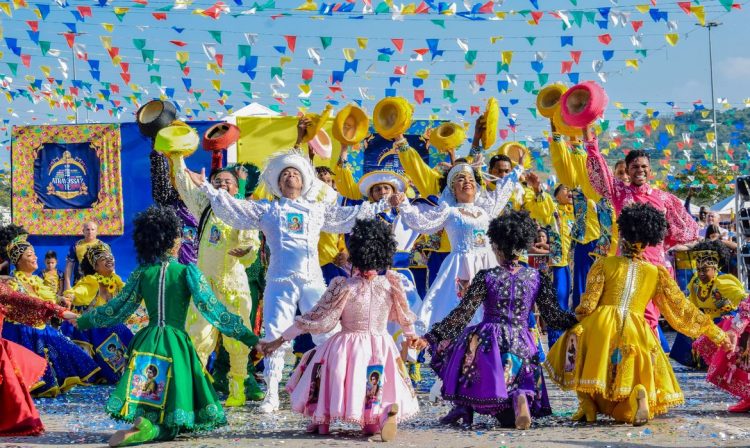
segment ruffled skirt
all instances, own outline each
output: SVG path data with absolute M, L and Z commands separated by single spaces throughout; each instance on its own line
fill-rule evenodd
M 25 348 L 10 341 L 0 338 L 0 417 L 0 437 L 37 435 L 44 431 L 44 427 L 29 392 L 32 386 L 39 381 L 48 366 L 46 360 Z
M 60 332 L 72 340 L 90 355 L 101 369 L 95 378 L 97 383 L 115 384 L 119 381 L 127 361 L 127 349 L 134 335 L 125 324 L 120 324 L 110 327 L 79 330 L 67 321 L 60 326 Z
M 288 381 L 286 388 L 291 396 L 292 410 L 311 418 L 314 423 L 325 424 L 340 421 L 363 425 L 379 423 L 381 414 L 392 404 L 399 403 L 398 419 L 402 420 L 414 415 L 419 411 L 418 401 L 405 367 L 392 337 L 387 334 L 380 335 L 363 332 L 339 332 L 321 345 L 305 354 L 300 363 Z
M 733 352 L 728 352 L 718 347 L 705 336 L 699 337 L 693 345 L 694 350 L 702 356 L 707 366 L 707 375 L 706 380 L 729 393 L 742 399 L 750 399 L 750 328 L 748 328 L 739 336 L 737 346 Z M 717 324 L 723 330 L 728 330 L 732 325 L 732 318 L 728 317 Z

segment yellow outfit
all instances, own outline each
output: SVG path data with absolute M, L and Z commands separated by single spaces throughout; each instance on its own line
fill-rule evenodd
M 57 293 L 61 292 L 62 284 L 62 280 L 57 270 L 50 271 L 44 270 L 42 274 L 43 283 L 47 286 L 53 291 Z
M 741 280 L 730 274 L 720 274 L 707 284 L 703 284 L 695 274 L 688 285 L 689 297 L 690 302 L 711 318 L 714 319 L 734 310 L 738 307 L 740 302 L 746 298 L 747 294 Z
M 337 255 L 341 252 L 346 252 L 345 237 L 341 234 L 334 234 L 325 232 L 321 232 L 318 247 L 320 266 L 324 266 L 330 263 L 333 263 Z
M 72 287 L 64 292 L 64 296 L 73 298 L 72 306 L 81 307 L 97 307 L 106 304 L 107 300 L 103 296 L 99 294 L 100 286 L 100 281 L 107 286 L 110 297 L 114 297 L 124 286 L 124 283 L 118 275 L 113 273 L 110 277 L 104 277 L 100 275 L 87 275 L 82 278 Z
M 537 194 L 530 188 L 525 188 L 524 207 L 530 212 L 530 216 L 542 226 L 551 230 L 559 236 L 561 247 L 561 253 L 560 260 L 556 262 L 553 259 L 557 257 L 551 257 L 550 267 L 557 267 L 569 265 L 570 255 L 571 235 L 571 231 L 575 218 L 572 204 L 561 205 L 555 202 L 550 194 L 543 192 Z M 550 243 L 554 237 L 550 234 Z
M 586 289 L 575 312 L 581 322 L 563 334 L 547 355 L 545 366 L 551 379 L 566 390 L 573 390 L 595 402 L 599 412 L 610 415 L 618 421 L 631 422 L 635 412 L 635 402 L 630 398 L 635 386 L 642 385 L 646 388 L 650 414 L 649 418 L 664 413 L 671 407 L 683 402 L 684 398 L 669 361 L 644 316 L 645 307 L 652 299 L 673 328 L 692 338 L 704 334 L 717 344 L 721 344 L 726 336 L 710 319 L 687 300 L 664 266 L 655 266 L 643 260 L 617 256 L 599 258 L 593 265 L 588 275 Z
M 220 220 L 213 212 L 209 212 L 199 243 L 199 255 L 197 265 L 206 277 L 214 293 L 224 306 L 231 312 L 241 316 L 244 325 L 251 329 L 250 315 L 252 300 L 245 268 L 251 265 L 256 259 L 260 242 L 258 230 L 237 230 Z M 191 305 L 187 320 L 187 331 L 201 360 L 205 364 L 218 343 L 219 331 L 214 327 Z M 210 204 L 208 199 L 192 182 L 184 171 L 185 165 L 182 157 L 174 156 L 171 162 L 175 184 L 180 197 L 194 216 L 199 218 Z M 222 338 L 223 344 L 230 357 L 230 376 L 247 378 L 247 361 L 250 349 L 239 341 L 229 338 Z M 244 249 L 252 247 L 248 254 L 238 258 L 228 253 L 233 249 Z

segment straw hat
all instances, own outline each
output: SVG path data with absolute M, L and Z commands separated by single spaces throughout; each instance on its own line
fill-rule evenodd
M 486 109 L 484 113 L 485 121 L 485 128 L 481 138 L 482 146 L 486 149 L 490 148 L 495 143 L 498 132 L 499 112 L 499 107 L 495 98 L 491 97 L 487 102 Z
M 547 86 L 540 90 L 537 96 L 536 105 L 541 115 L 549 119 L 553 117 L 555 110 L 560 107 L 560 99 L 567 89 L 567 87 L 562 84 L 556 83 Z
M 521 156 L 524 156 L 524 163 L 523 167 L 527 169 L 531 167 L 531 160 L 528 156 L 528 151 L 526 147 L 522 144 L 515 141 L 510 141 L 512 142 L 507 142 L 500 146 L 496 154 L 500 154 L 508 156 L 510 158 L 514 165 L 519 163 Z
M 324 129 L 320 129 L 314 138 L 308 142 L 308 144 L 315 154 L 324 159 L 330 159 L 332 152 L 332 141 L 329 135 Z
M 181 155 L 184 157 L 188 157 L 193 154 L 199 145 L 200 139 L 196 130 L 184 123 L 179 121 L 174 121 L 172 124 L 160 130 L 156 135 L 154 142 L 154 150 L 168 155 Z
M 302 142 L 306 143 L 315 138 L 315 137 L 322 128 L 331 115 L 332 107 L 329 103 L 321 114 L 311 113 L 305 114 L 304 118 L 309 119 L 311 123 L 306 130 L 306 134 Z
M 170 102 L 166 102 L 159 100 L 152 100 L 140 107 L 136 114 L 136 120 L 141 134 L 149 138 L 154 138 L 161 129 L 170 125 L 176 118 L 176 107 Z
M 608 99 L 606 93 L 602 87 L 593 81 L 585 81 L 585 82 L 575 85 L 562 95 L 560 102 L 561 115 L 565 123 L 571 126 L 582 128 L 587 127 L 597 119 L 602 116 L 606 107 Z
M 363 140 L 367 135 L 369 131 L 369 120 L 365 112 L 360 108 L 355 105 L 349 104 L 336 114 L 332 130 L 334 139 L 338 140 L 343 145 L 353 145 Z
M 446 122 L 431 130 L 429 137 L 430 143 L 432 145 L 440 151 L 445 152 L 459 148 L 466 138 L 466 133 L 464 127 L 455 123 L 450 122 Z
M 373 115 L 373 122 L 376 132 L 386 139 L 391 140 L 395 139 L 397 136 L 405 133 L 411 125 L 413 112 L 413 107 L 406 99 L 399 97 L 388 97 L 379 101 L 374 110 Z

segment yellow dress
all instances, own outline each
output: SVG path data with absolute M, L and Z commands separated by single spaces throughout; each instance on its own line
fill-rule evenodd
M 653 265 L 641 259 L 618 256 L 599 258 L 593 265 L 588 275 L 586 290 L 576 311 L 580 323 L 566 332 L 549 351 L 545 365 L 550 378 L 562 388 L 589 395 L 595 399 L 599 412 L 611 415 L 620 421 L 629 421 L 614 408 L 621 402 L 627 402 L 635 386 L 642 385 L 647 389 L 651 418 L 684 401 L 684 397 L 667 358 L 644 316 L 645 307 L 652 299 L 673 328 L 693 338 L 703 334 L 719 345 L 726 335 L 710 319 L 687 300 L 665 267 Z

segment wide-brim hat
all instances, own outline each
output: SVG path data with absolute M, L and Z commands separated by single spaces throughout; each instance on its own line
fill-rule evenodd
M 555 110 L 560 107 L 560 100 L 563 94 L 567 91 L 567 87 L 559 83 L 554 83 L 541 89 L 537 95 L 536 104 L 538 110 L 541 115 L 549 119 L 553 117 Z
M 237 142 L 240 136 L 240 129 L 235 125 L 230 123 L 222 122 L 209 127 L 204 134 L 202 143 L 205 150 L 212 151 L 224 150 L 233 144 Z
M 557 132 L 566 135 L 570 137 L 574 137 L 578 138 L 582 137 L 583 133 L 582 129 L 577 127 L 571 126 L 564 122 L 562 117 L 560 108 L 557 108 L 554 113 L 552 119 L 554 125 Z
M 362 195 L 369 198 L 370 194 L 370 189 L 376 185 L 381 184 L 388 184 L 392 186 L 396 192 L 401 193 L 405 192 L 408 184 L 407 180 L 402 176 L 392 171 L 380 170 L 372 171 L 363 175 L 358 182 L 359 189 Z
M 430 144 L 440 151 L 445 152 L 458 149 L 466 139 L 466 132 L 464 127 L 458 124 L 450 122 L 446 122 L 431 130 L 429 137 Z
M 335 117 L 332 130 L 334 138 L 342 144 L 351 146 L 365 139 L 369 132 L 369 119 L 364 111 L 355 105 L 350 104 L 339 111 Z
M 413 113 L 413 107 L 406 99 L 399 97 L 387 97 L 378 102 L 373 112 L 373 125 L 377 133 L 387 140 L 393 140 L 398 136 L 405 133 L 411 125 Z
M 481 137 L 482 145 L 485 149 L 488 149 L 495 143 L 498 132 L 499 114 L 499 107 L 495 97 L 490 97 L 487 102 L 486 109 L 484 113 L 485 121 L 485 128 Z
M 170 102 L 158 100 L 152 100 L 140 107 L 136 113 L 136 120 L 141 134 L 149 138 L 154 138 L 160 130 L 170 125 L 176 118 L 176 107 Z
M 314 178 L 316 178 L 314 170 L 308 158 L 304 156 L 297 150 L 290 150 L 272 156 L 268 161 L 266 166 L 261 174 L 261 178 L 271 192 L 277 197 L 283 197 L 279 184 L 279 178 L 283 170 L 287 168 L 295 168 L 300 172 L 302 179 L 302 195 L 306 197 L 310 191 Z
M 175 121 L 169 126 L 165 127 L 158 132 L 154 141 L 154 150 L 169 156 L 172 155 L 180 155 L 184 157 L 188 157 L 193 154 L 199 145 L 200 139 L 196 130 L 184 123 L 179 121 Z
M 527 169 L 531 167 L 531 160 L 528 156 L 528 149 L 522 143 L 514 141 L 503 143 L 498 149 L 497 154 L 505 155 L 509 157 L 514 165 L 518 164 L 522 156 L 524 156 L 524 163 L 523 167 Z
M 332 107 L 329 103 L 321 114 L 311 113 L 305 114 L 303 118 L 309 119 L 311 122 L 309 126 L 307 127 L 305 136 L 303 138 L 302 142 L 306 143 L 310 141 L 315 138 L 315 137 L 325 124 L 330 117 L 332 111 Z
M 327 132 L 323 129 L 320 129 L 314 138 L 308 142 L 308 144 L 315 154 L 324 159 L 329 159 L 331 156 L 333 148 L 331 139 Z
M 593 81 L 586 81 L 570 88 L 563 94 L 560 100 L 560 108 L 563 121 L 570 126 L 581 128 L 587 127 L 597 119 L 602 116 L 606 108 L 608 98 L 605 91 L 600 85 Z

